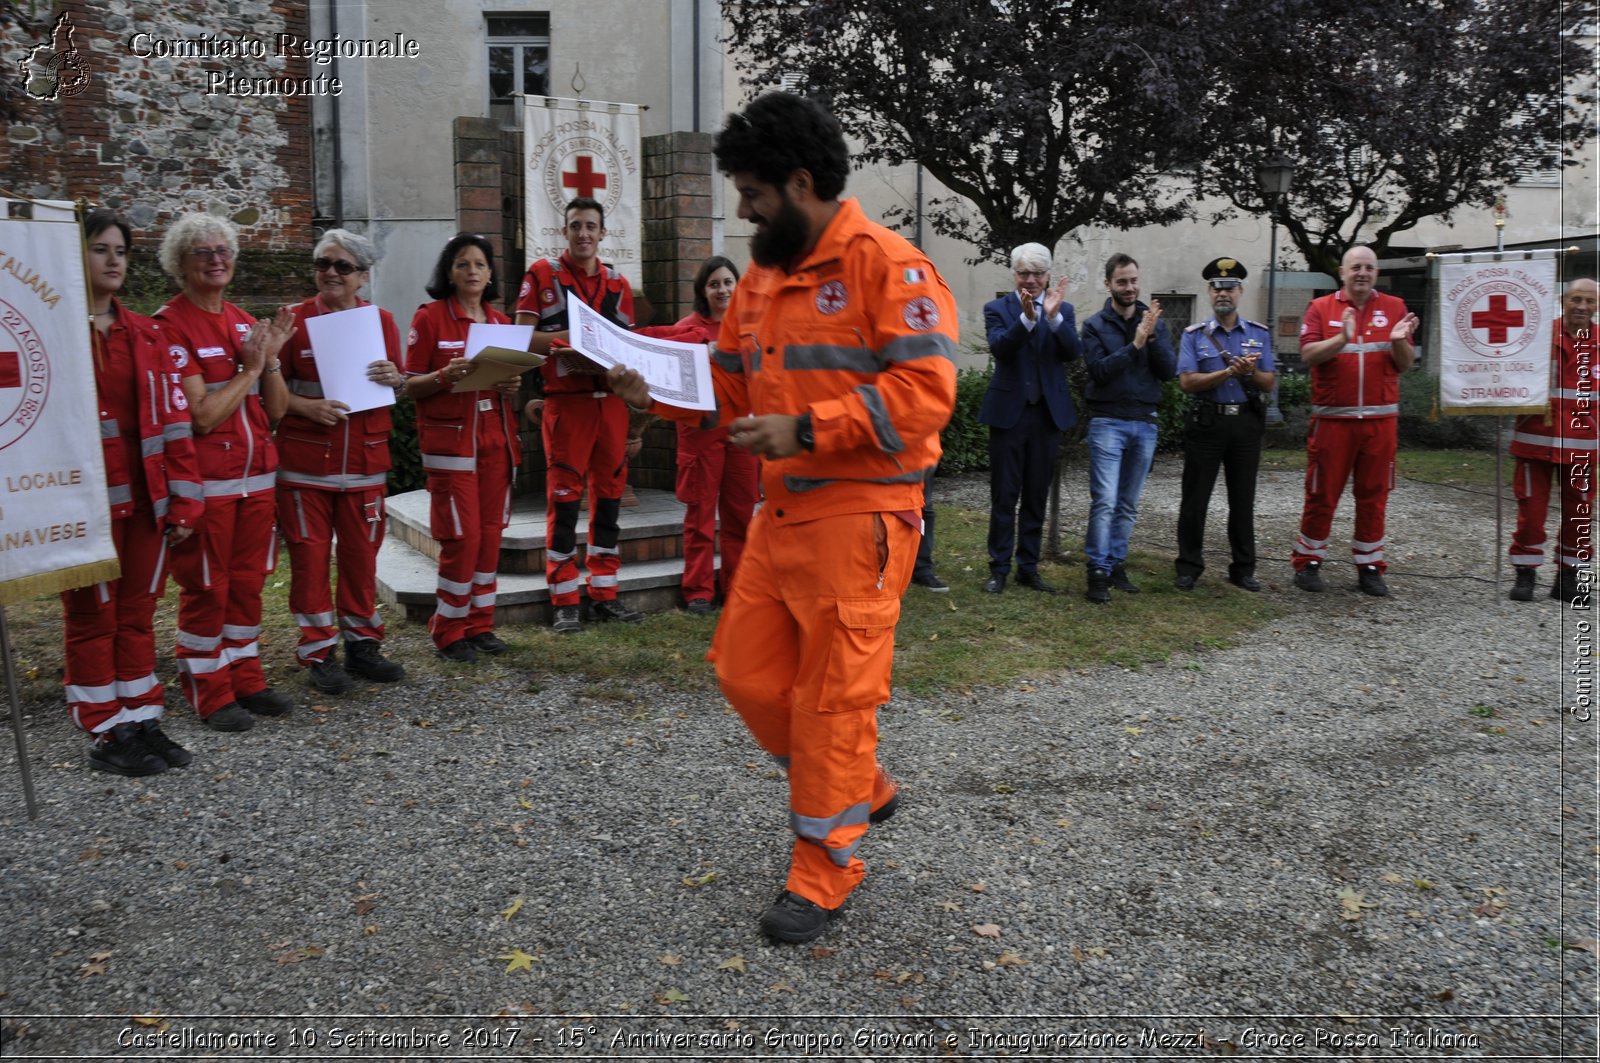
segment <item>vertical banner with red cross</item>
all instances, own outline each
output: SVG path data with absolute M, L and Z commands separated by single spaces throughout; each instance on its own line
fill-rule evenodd
M 1551 359 L 1551 327 L 1557 316 L 1556 267 L 1553 256 L 1538 259 L 1441 264 L 1439 278 L 1440 308 L 1440 412 L 1457 415 L 1496 415 L 1540 412 L 1548 402 Z
M 621 273 L 636 290 L 642 285 L 642 222 L 641 199 L 643 176 L 640 143 L 640 110 L 637 105 L 528 95 L 525 108 L 525 142 L 528 162 L 525 179 L 525 249 L 529 264 L 538 258 L 557 258 L 567 247 L 562 231 L 565 204 L 576 196 L 588 196 L 602 203 L 607 233 L 600 247 L 600 258 Z
M 9 218 L 14 203 L 0 199 L 0 607 L 38 595 L 116 578 L 118 564 L 111 536 L 80 229 L 71 202 L 18 203 L 31 218 Z

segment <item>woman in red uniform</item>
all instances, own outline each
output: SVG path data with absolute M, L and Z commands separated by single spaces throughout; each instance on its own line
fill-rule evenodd
M 464 349 L 471 324 L 508 324 L 507 317 L 489 305 L 500 295 L 490 242 L 475 234 L 458 234 L 445 245 L 426 290 L 436 300 L 419 308 L 412 321 L 406 356 L 407 392 L 416 400 L 418 440 L 431 498 L 430 531 L 440 545 L 435 614 L 428 625 L 438 653 L 449 660 L 471 663 L 482 653 L 497 655 L 510 648 L 493 633 L 496 583 L 501 537 L 509 520 L 512 476 L 521 459 L 512 407 L 521 379 L 506 380 L 497 389 L 456 393 L 453 387 L 471 371 Z
M 166 736 L 159 725 L 164 706 L 164 689 L 155 672 L 154 610 L 165 584 L 168 547 L 190 538 L 203 509 L 188 409 L 159 326 L 153 320 L 125 309 L 115 298 L 125 279 L 131 234 L 127 221 L 109 210 L 95 210 L 85 220 L 93 323 L 94 367 L 114 543 L 121 568 L 119 579 L 62 593 L 65 624 L 65 693 L 73 720 L 94 738 L 89 755 L 91 769 L 127 776 L 146 776 L 191 763 L 192 754 Z
M 233 278 L 238 248 L 238 230 L 224 218 L 195 213 L 177 217 L 163 238 L 160 251 L 161 267 L 184 286 L 157 314 L 191 411 L 205 504 L 197 535 L 172 550 L 172 572 L 180 587 L 176 653 L 186 695 L 200 718 L 215 731 L 243 731 L 252 728 L 255 716 L 281 716 L 293 708 L 290 699 L 268 688 L 259 658 L 262 589 L 267 574 L 275 568 L 277 547 L 273 516 L 277 459 L 269 422 L 283 416 L 288 398 L 277 356 L 294 329 L 294 315 L 284 306 L 271 323 L 261 323 L 223 297 Z
M 715 540 L 719 514 L 722 552 L 721 587 L 725 598 L 742 556 L 748 526 L 759 498 L 759 459 L 729 441 L 726 427 L 702 429 L 679 422 L 678 433 L 676 494 L 685 505 L 683 597 L 690 613 L 709 614 L 717 591 L 714 569 Z M 693 285 L 695 311 L 677 322 L 675 328 L 697 330 L 696 334 L 675 336 L 686 342 L 714 343 L 739 278 L 734 263 L 722 256 L 711 256 L 701 265 Z
M 313 264 L 317 295 L 295 307 L 296 329 L 281 361 L 289 396 L 288 411 L 276 430 L 280 462 L 277 484 L 278 523 L 289 550 L 291 573 L 289 601 L 301 634 L 296 656 L 314 688 L 329 694 L 345 693 L 353 684 L 350 673 L 379 682 L 398 681 L 405 669 L 380 653 L 385 629 L 377 607 L 376 560 L 384 536 L 386 481 L 391 462 L 389 448 L 390 412 L 387 406 L 350 413 L 346 403 L 326 398 L 306 324 L 309 318 L 369 305 L 359 296 L 378 254 L 371 240 L 344 229 L 331 229 L 316 244 Z M 389 312 L 377 309 L 387 356 L 366 365 L 367 378 L 395 389 L 404 385 L 398 329 Z M 338 602 L 330 591 L 330 561 L 337 541 Z M 343 631 L 344 665 L 335 651 Z M 338 357 L 341 351 L 324 352 L 323 358 Z

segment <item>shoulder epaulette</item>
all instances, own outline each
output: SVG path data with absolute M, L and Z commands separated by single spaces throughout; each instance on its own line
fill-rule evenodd
M 1194 332 L 1203 328 L 1206 322 L 1202 322 L 1198 322 L 1189 326 L 1184 329 L 1184 333 Z
M 1266 330 L 1267 326 L 1261 322 L 1251 319 L 1244 319 L 1244 323 L 1247 325 L 1252 326 Z

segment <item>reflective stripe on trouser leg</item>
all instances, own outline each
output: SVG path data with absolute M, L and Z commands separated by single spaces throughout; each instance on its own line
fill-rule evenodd
M 1509 549 L 1510 561 L 1517 566 L 1537 566 L 1543 563 L 1552 475 L 1559 475 L 1559 467 L 1549 462 L 1518 458 L 1514 467 L 1513 485 L 1517 506 L 1517 518 Z
M 580 503 L 575 499 L 551 503 L 547 509 L 546 577 L 552 606 L 569 606 L 578 604 L 581 585 L 581 574 L 576 562 L 576 528 Z
M 1360 427 L 1359 422 L 1320 418 L 1313 419 L 1307 437 L 1307 465 L 1303 509 L 1298 538 L 1291 554 L 1292 565 L 1298 572 L 1311 561 L 1324 559 L 1335 511 L 1354 462 L 1356 439 L 1350 429 Z
M 254 637 L 241 637 L 246 631 L 260 630 L 260 592 L 265 580 L 264 556 L 272 541 L 274 495 L 266 493 L 245 498 L 208 501 L 194 535 L 169 553 L 173 576 L 180 586 L 176 655 L 185 695 L 202 719 L 244 694 L 264 688 Z M 225 626 L 233 632 L 234 638 L 225 636 Z M 247 683 L 235 685 L 241 676 Z
M 346 640 L 383 640 L 385 631 L 379 612 L 376 588 L 376 561 L 383 540 L 386 523 L 384 487 L 341 492 L 334 500 L 334 521 L 338 532 L 335 542 L 338 562 L 336 604 L 340 627 Z
M 1394 485 L 1394 466 L 1397 444 L 1397 418 L 1360 421 L 1357 427 L 1352 489 L 1355 501 L 1355 518 L 1352 545 L 1353 562 L 1363 565 L 1376 565 L 1380 573 L 1387 568 L 1383 555 L 1385 536 L 1387 498 Z
M 827 908 L 836 908 L 864 876 L 865 866 L 855 852 L 867 828 L 867 816 L 878 790 L 876 706 L 888 700 L 894 625 L 915 558 L 918 532 L 893 516 L 851 514 L 780 528 L 758 513 L 712 649 L 722 689 L 767 753 L 789 759 L 791 822 L 797 827 L 787 888 Z
M 65 640 L 64 682 L 71 718 L 81 728 L 96 733 L 122 722 L 160 717 L 165 693 L 154 673 L 156 653 L 152 619 L 163 581 L 164 540 L 149 511 L 137 511 L 127 518 L 113 518 L 110 533 L 122 568 L 120 579 L 62 593 Z
M 228 676 L 234 698 L 248 696 L 266 689 L 267 684 L 260 660 L 258 642 L 261 629 L 262 593 L 267 575 L 275 569 L 277 540 L 274 518 L 276 507 L 273 492 L 242 498 L 229 553 L 228 593 L 223 629 L 223 647 L 231 658 Z
M 589 575 L 589 595 L 592 601 L 616 600 L 620 567 L 619 541 L 620 498 L 592 498 L 591 503 L 589 542 L 585 560 Z
M 300 632 L 296 652 L 297 662 L 304 667 L 323 660 L 337 640 L 332 595 L 329 588 L 331 551 L 333 543 L 332 507 L 337 495 L 333 492 L 286 486 L 278 489 L 278 518 L 290 559 L 289 604 Z

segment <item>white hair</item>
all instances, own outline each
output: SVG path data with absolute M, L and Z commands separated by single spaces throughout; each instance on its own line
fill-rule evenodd
M 313 258 L 322 257 L 330 246 L 335 246 L 349 254 L 361 270 L 368 271 L 375 264 L 378 254 L 375 244 L 367 237 L 342 228 L 334 228 L 326 231 L 317 243 L 313 252 Z
M 225 218 L 203 213 L 189 213 L 178 216 L 168 228 L 162 239 L 158 256 L 162 269 L 173 278 L 182 279 L 182 259 L 198 242 L 221 238 L 236 260 L 239 248 L 238 231 L 235 225 Z
M 1031 242 L 1020 245 L 1011 251 L 1011 266 L 1013 270 L 1021 269 L 1050 271 L 1053 265 L 1053 257 L 1050 249 L 1041 244 Z

